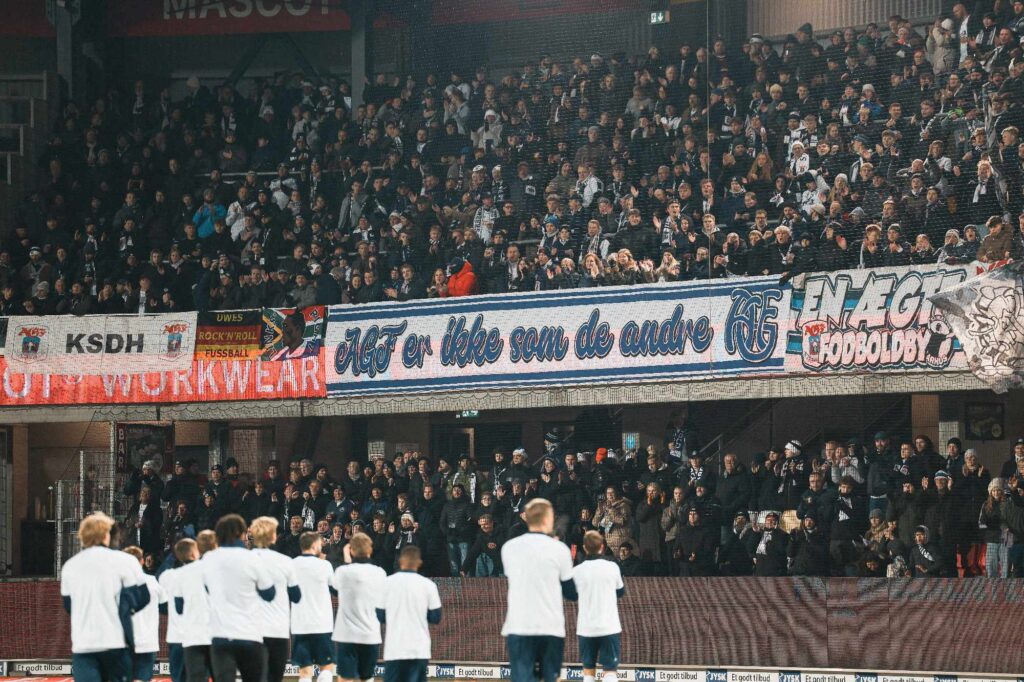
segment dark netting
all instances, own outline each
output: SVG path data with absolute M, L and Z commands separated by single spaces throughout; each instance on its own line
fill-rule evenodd
M 887 650 L 878 643 L 885 641 L 889 631 L 888 581 L 873 579 L 833 578 L 828 583 L 827 634 L 830 660 L 838 667 L 858 667 L 877 669 L 887 665 Z
M 1018 581 L 934 579 L 926 580 L 776 578 L 626 578 L 626 596 L 619 602 L 623 626 L 622 661 L 624 666 L 660 666 L 826 668 L 853 670 L 948 670 L 1003 674 L 1024 671 L 1024 632 L 1018 627 L 1024 588 Z M 495 579 L 439 579 L 438 583 L 445 614 L 441 624 L 433 628 L 433 660 L 460 663 L 502 663 L 508 659 L 500 632 L 505 612 L 506 581 Z M 0 582 L 0 659 L 70 659 L 68 618 L 60 607 L 58 582 L 45 580 Z M 575 636 L 575 605 L 567 606 L 566 663 L 579 662 Z

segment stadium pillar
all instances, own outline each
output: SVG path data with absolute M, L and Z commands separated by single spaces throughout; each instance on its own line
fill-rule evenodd
M 48 0 L 46 9 L 49 21 L 54 26 L 56 35 L 56 52 L 57 72 L 63 83 L 66 97 L 71 100 L 84 95 L 81 33 L 78 26 L 82 13 L 82 0 Z
M 23 545 L 22 531 L 23 523 L 29 516 L 29 468 L 28 445 L 28 425 L 21 424 L 10 427 L 11 469 L 13 476 L 11 488 L 13 492 L 11 504 L 12 516 L 8 521 L 8 530 L 11 534 L 10 555 L 13 575 L 22 575 L 23 558 L 22 553 Z
M 369 0 L 352 0 L 347 4 L 351 22 L 350 43 L 350 52 L 352 95 L 352 103 L 353 109 L 363 103 L 363 95 L 367 79 L 372 73 L 372 19 Z

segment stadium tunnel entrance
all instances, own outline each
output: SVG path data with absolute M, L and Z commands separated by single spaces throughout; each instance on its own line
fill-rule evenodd
M 802 442 L 806 452 L 819 453 L 827 441 L 857 438 L 868 444 L 877 431 L 886 431 L 896 444 L 924 434 L 941 449 L 949 438 L 961 438 L 964 448 L 974 448 L 984 466 L 997 473 L 1011 455 L 1015 440 L 1024 434 L 1024 391 L 1014 391 L 1002 396 L 982 391 L 801 397 L 521 409 L 467 409 L 370 416 L 273 416 L 273 410 L 240 410 L 232 416 L 206 405 L 178 414 L 189 418 L 153 419 L 149 413 L 127 411 L 117 419 L 63 420 L 55 407 L 44 422 L 7 424 L 0 439 L 0 484 L 3 488 L 0 533 L 0 573 L 17 576 L 53 575 L 62 517 L 105 508 L 124 519 L 131 501 L 124 488 L 132 473 L 151 460 L 166 478 L 177 461 L 192 462 L 203 475 L 215 464 L 238 461 L 241 482 L 253 482 L 273 459 L 284 464 L 304 458 L 327 466 L 331 476 L 339 477 L 350 460 L 392 459 L 396 452 L 419 451 L 435 463 L 467 453 L 482 467 L 490 467 L 496 449 L 508 454 L 516 447 L 525 447 L 528 462 L 536 464 L 544 456 L 546 435 L 556 435 L 562 451 L 593 453 L 600 447 L 617 450 L 623 458 L 635 451 L 641 460 L 650 444 L 663 453 L 673 432 L 686 423 L 691 445 L 716 467 L 725 453 L 733 452 L 746 464 L 755 454 L 794 440 Z M 66 533 L 65 544 L 72 542 L 73 533 Z

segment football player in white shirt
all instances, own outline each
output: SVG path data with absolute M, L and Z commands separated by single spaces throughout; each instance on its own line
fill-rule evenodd
M 379 655 L 379 646 L 382 642 L 380 626 L 376 613 L 376 604 L 383 592 L 387 573 L 381 568 L 371 563 L 373 544 L 369 536 L 362 533 L 354 533 L 347 547 L 351 558 L 351 563 L 339 566 L 334 572 L 333 586 L 338 595 L 339 606 L 332 640 L 336 642 L 338 675 L 346 682 L 369 681 L 374 678 L 375 665 Z
M 210 605 L 205 586 L 201 558 L 217 548 L 216 535 L 212 530 L 202 530 L 198 535 L 190 553 L 183 548 L 182 553 L 178 555 L 176 546 L 176 556 L 184 565 L 177 571 L 170 596 L 173 600 L 173 609 L 181 616 L 182 630 L 182 644 L 187 682 L 208 682 L 211 670 L 210 651 L 211 640 L 210 631 Z
M 379 621 L 387 625 L 384 646 L 385 673 L 383 682 L 427 682 L 427 666 L 431 651 L 430 624 L 440 623 L 442 606 L 436 584 L 417 573 L 422 564 L 421 550 L 413 545 L 407 545 L 399 554 L 399 571 L 386 578 L 382 592 L 378 593 L 377 614 Z
M 82 550 L 64 564 L 61 574 L 61 594 L 63 603 L 71 618 L 72 660 L 73 675 L 76 682 L 127 682 L 130 678 L 131 615 L 148 605 L 149 594 L 140 565 L 136 560 L 126 554 L 109 548 L 114 520 L 101 512 L 84 517 L 79 527 L 78 535 Z
M 624 585 L 619 566 L 604 557 L 604 539 L 598 531 L 590 530 L 584 536 L 585 561 L 573 569 L 573 578 L 578 595 L 577 632 L 584 682 L 595 682 L 597 662 L 601 664 L 604 672 L 603 682 L 618 682 L 617 672 L 621 648 L 620 638 L 621 630 L 617 601 L 624 593 Z
M 259 607 L 260 601 L 272 602 L 276 593 L 274 583 L 258 556 L 249 551 L 243 542 L 248 529 L 243 518 L 236 514 L 228 514 L 218 520 L 215 529 L 218 547 L 204 556 L 201 562 L 204 585 L 209 595 L 211 644 L 210 657 L 214 682 L 236 682 L 236 671 L 244 682 L 263 682 L 266 659 L 259 622 L 252 617 Z
M 176 592 L 176 582 L 179 576 L 178 570 L 191 560 L 193 553 L 197 553 L 195 541 L 189 538 L 183 538 L 174 544 L 175 566 L 164 571 L 160 575 L 158 581 L 168 600 L 166 639 L 168 646 L 168 655 L 169 665 L 172 682 L 185 682 L 184 652 L 182 644 L 184 631 L 182 617 L 172 603 Z
M 331 640 L 334 618 L 331 599 L 333 569 L 329 562 L 322 558 L 322 538 L 317 532 L 304 532 L 299 539 L 301 554 L 291 560 L 295 580 L 301 592 L 291 611 L 292 653 L 292 663 L 299 667 L 299 682 L 311 682 L 314 664 L 320 669 L 316 682 L 331 682 L 335 671 L 333 647 Z
M 289 655 L 290 633 L 290 602 L 299 601 L 301 591 L 296 581 L 291 558 L 273 549 L 276 543 L 279 523 L 275 517 L 263 516 L 253 520 L 249 529 L 254 553 L 258 556 L 274 582 L 275 596 L 271 602 L 259 602 L 258 613 L 264 645 L 267 650 L 267 682 L 278 682 L 282 680 Z
M 144 580 L 150 595 L 149 604 L 132 616 L 133 635 L 134 643 L 132 659 L 132 679 L 136 682 L 149 682 L 152 678 L 156 655 L 159 650 L 159 626 L 161 606 L 166 604 L 167 598 L 155 577 L 144 573 Z M 139 562 L 140 568 L 144 565 L 144 552 L 139 546 L 130 546 L 122 550 Z
M 565 626 L 562 598 L 573 600 L 577 597 L 572 575 L 573 565 L 568 546 L 550 536 L 554 527 L 554 512 L 551 503 L 541 497 L 527 503 L 523 513 L 529 532 L 505 543 L 501 551 L 502 563 L 508 582 L 507 616 L 501 632 L 507 639 L 512 682 L 535 682 L 534 669 L 539 664 L 542 682 L 554 682 L 560 675 L 564 648 Z

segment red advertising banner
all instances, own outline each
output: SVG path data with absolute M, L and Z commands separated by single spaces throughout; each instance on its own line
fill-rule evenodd
M 307 32 L 322 31 L 348 31 L 351 26 L 350 18 L 339 0 L 145 0 L 111 0 L 108 25 L 108 35 L 123 37 Z M 394 21 L 385 17 L 374 21 L 374 27 L 394 26 Z
M 0 406 L 131 404 L 138 404 L 317 398 L 325 397 L 324 351 L 321 347 L 319 355 L 285 360 L 265 361 L 258 359 L 194 360 L 190 370 L 126 374 L 68 376 L 64 375 L 27 375 L 10 371 L 5 358 L 0 358 Z
M 25 38 L 51 38 L 55 36 L 54 28 L 47 19 L 45 2 L 32 0 L 25 2 L 16 2 L 12 1 L 0 2 L 0 37 Z

